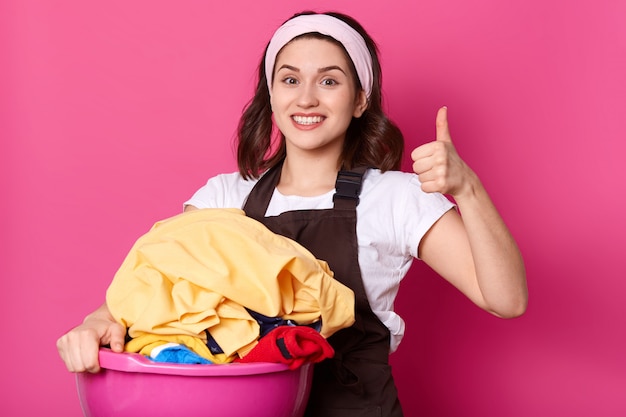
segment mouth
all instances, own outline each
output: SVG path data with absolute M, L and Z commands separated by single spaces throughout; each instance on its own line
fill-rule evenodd
M 308 126 L 320 123 L 324 120 L 324 117 L 320 116 L 301 116 L 295 115 L 291 117 L 293 118 L 292 119 L 295 123 L 299 125 Z

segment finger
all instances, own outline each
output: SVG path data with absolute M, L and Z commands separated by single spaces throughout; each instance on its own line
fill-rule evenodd
M 434 152 L 434 147 L 432 146 L 432 142 L 430 142 L 425 144 L 421 145 L 414 149 L 411 153 L 411 157 L 413 161 L 418 161 L 418 160 L 432 156 Z
M 65 335 L 63 336 L 57 340 L 57 349 L 61 358 L 66 366 L 67 370 L 71 372 L 73 372 L 74 368 L 70 357 L 67 352 L 66 341 L 66 337 Z
M 447 107 L 444 106 L 438 110 L 436 121 L 436 140 L 443 142 L 452 142 L 451 136 L 449 130 L 447 118 Z
M 70 332 L 59 339 L 57 343 L 57 347 L 66 367 L 69 372 L 81 372 L 85 371 L 84 363 L 80 351 L 74 347 L 79 345 L 76 342 L 76 335 Z
M 100 371 L 99 358 L 98 354 L 99 352 L 99 346 L 95 348 L 86 346 L 84 351 L 80 353 L 82 353 L 82 362 L 84 370 L 91 373 L 96 373 Z
M 87 371 L 93 373 L 100 371 L 98 356 L 99 348 L 100 346 L 98 337 L 91 331 L 81 333 L 80 342 L 76 347 L 77 351 L 76 352 L 78 360 L 77 361 L 82 369 L 76 369 L 80 372 Z
M 109 328 L 110 334 L 110 339 L 109 343 L 112 350 L 118 353 L 122 352 L 124 348 L 125 334 L 126 332 L 124 327 L 120 323 L 115 323 Z
M 426 193 L 430 193 L 441 192 L 440 187 L 437 181 L 427 181 L 422 183 L 421 182 L 421 187 L 422 191 Z
M 418 176 L 421 186 L 422 191 L 429 193 L 439 192 L 440 193 L 445 193 L 446 189 L 446 185 L 445 178 L 438 173 L 436 169 L 432 169 Z
M 417 175 L 419 180 L 423 185 L 424 183 L 434 181 L 437 179 L 437 175 L 434 169 L 429 169 Z
M 435 184 L 435 180 L 436 180 L 431 173 L 431 171 L 428 171 L 428 172 L 421 174 L 420 173 L 418 177 L 420 182 L 420 187 L 424 192 L 429 193 L 430 193 L 436 190 L 434 190 Z
M 429 171 L 433 168 L 433 164 L 432 163 L 431 158 L 419 158 L 412 164 L 412 168 L 415 173 L 421 176 L 423 174 Z

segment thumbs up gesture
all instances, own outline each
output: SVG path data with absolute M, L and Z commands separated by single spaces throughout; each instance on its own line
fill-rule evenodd
M 419 177 L 421 184 L 422 190 L 429 193 L 438 192 L 456 197 L 465 192 L 469 187 L 468 177 L 474 175 L 472 171 L 459 156 L 453 144 L 448 126 L 447 113 L 447 108 L 443 107 L 438 110 L 436 121 L 436 140 L 418 147 L 412 151 L 411 157 L 414 162 L 412 168 Z

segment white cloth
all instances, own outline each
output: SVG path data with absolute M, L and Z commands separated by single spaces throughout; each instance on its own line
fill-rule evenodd
M 390 352 L 396 350 L 404 334 L 405 324 L 401 317 L 393 311 L 394 303 L 401 281 L 406 274 L 414 258 L 418 257 L 417 249 L 422 237 L 442 215 L 454 206 L 444 195 L 436 193 L 429 194 L 422 191 L 416 174 L 393 171 L 382 172 L 370 169 L 365 174 L 357 212 L 357 227 L 359 263 L 365 290 L 372 310 L 389 329 L 391 334 Z M 257 180 L 244 180 L 237 172 L 213 177 L 184 204 L 202 208 L 241 208 Z M 265 216 L 275 216 L 285 211 L 309 209 L 327 209 L 333 207 L 332 197 L 334 190 L 322 195 L 313 197 L 286 196 L 275 190 Z

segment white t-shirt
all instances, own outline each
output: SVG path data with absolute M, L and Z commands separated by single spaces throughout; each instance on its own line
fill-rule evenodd
M 372 310 L 389 329 L 391 334 L 391 353 L 396 350 L 404 334 L 405 324 L 401 317 L 392 310 L 401 280 L 406 274 L 414 258 L 418 257 L 417 249 L 421 239 L 434 223 L 454 205 L 440 193 L 426 193 L 422 191 L 417 175 L 395 171 L 382 172 L 371 168 L 365 173 L 357 213 L 358 256 L 364 287 Z M 257 180 L 244 180 L 238 172 L 214 176 L 184 204 L 202 208 L 242 208 Z M 328 209 L 333 207 L 333 191 L 313 197 L 286 196 L 275 190 L 265 216 L 276 216 L 283 212 L 294 210 Z

